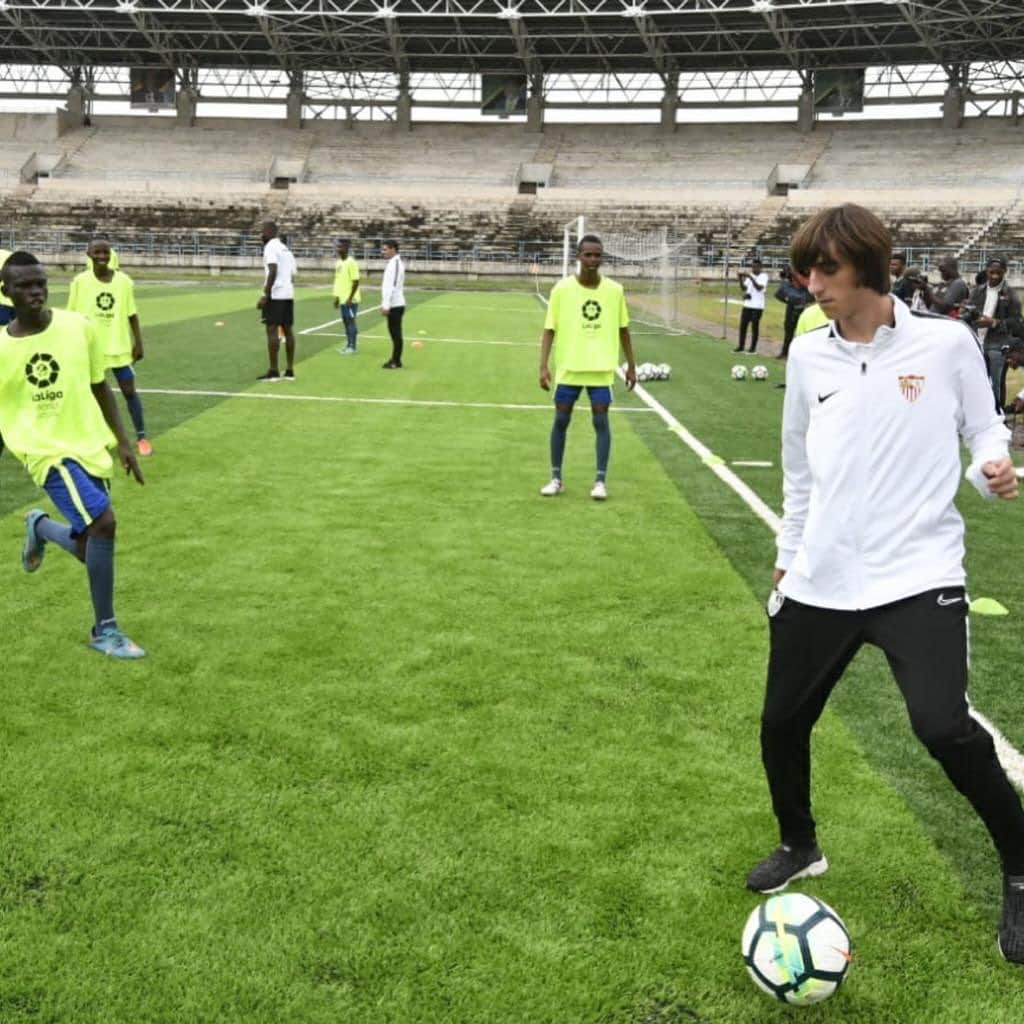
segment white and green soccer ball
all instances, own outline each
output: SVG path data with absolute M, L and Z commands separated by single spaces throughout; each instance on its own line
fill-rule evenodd
M 833 909 L 814 897 L 800 893 L 788 893 L 771 897 L 756 908 L 748 918 L 742 937 L 743 960 L 755 985 L 767 994 L 787 1004 L 803 1006 L 822 1001 L 835 993 L 846 977 L 851 961 L 851 943 L 846 927 Z
M 737 364 L 732 367 L 730 372 L 733 380 L 737 381 L 741 381 L 746 379 L 748 375 L 748 371 L 746 366 L 741 364 Z
M 752 378 L 756 381 L 764 381 L 768 379 L 768 370 L 766 366 L 758 364 L 754 366 L 751 371 Z

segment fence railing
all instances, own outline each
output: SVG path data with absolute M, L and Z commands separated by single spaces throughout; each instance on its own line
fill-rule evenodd
M 253 233 L 213 229 L 185 232 L 171 228 L 164 230 L 134 230 L 119 236 L 113 231 L 106 236 L 128 263 L 134 257 L 173 266 L 175 259 L 193 267 L 197 262 L 228 260 L 258 265 L 262 257 L 262 240 Z M 562 267 L 563 240 L 484 241 L 472 242 L 442 238 L 402 241 L 401 254 L 412 269 L 417 263 L 446 264 L 456 273 L 462 265 L 501 265 L 502 272 L 528 273 L 535 267 L 547 274 Z M 789 263 L 787 246 L 768 246 L 746 251 L 723 243 L 667 238 L 668 254 L 644 262 L 607 256 L 605 262 L 610 273 L 621 272 L 633 277 L 687 276 L 722 273 L 725 268 L 745 266 L 756 253 L 769 271 L 778 271 Z M 39 256 L 67 260 L 71 253 L 84 252 L 90 236 L 87 232 L 6 229 L 0 230 L 0 247 L 10 250 L 25 249 Z M 329 267 L 335 258 L 335 239 L 297 234 L 285 237 L 300 266 Z M 1024 245 L 1013 247 L 981 247 L 969 250 L 959 260 L 961 273 L 966 277 L 985 267 L 990 257 L 997 254 L 1006 258 L 1013 270 L 1024 271 Z M 936 276 L 935 264 L 955 247 L 946 245 L 904 247 L 909 265 Z M 360 262 L 379 260 L 385 235 L 351 240 L 351 254 Z

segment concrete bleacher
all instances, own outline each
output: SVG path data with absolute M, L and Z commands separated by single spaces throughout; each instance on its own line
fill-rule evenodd
M 251 251 L 263 218 L 279 220 L 298 249 L 329 250 L 338 234 L 370 239 L 393 235 L 409 243 L 428 242 L 442 254 L 475 250 L 507 252 L 524 243 L 561 242 L 562 226 L 584 212 L 595 229 L 630 233 L 666 226 L 671 235 L 719 247 L 784 247 L 798 224 L 817 208 L 853 200 L 877 210 L 891 225 L 900 246 L 967 243 L 1013 203 L 1024 180 L 1024 145 L 1008 120 L 970 121 L 961 132 L 941 132 L 933 121 L 830 123 L 805 136 L 788 124 L 683 125 L 671 136 L 652 125 L 551 125 L 541 134 L 510 124 L 420 124 L 405 134 L 386 124 L 315 123 L 299 130 L 274 121 L 202 120 L 192 128 L 168 118 L 104 118 L 47 142 L 39 121 L 0 123 L 10 142 L 0 149 L 0 226 L 29 238 L 55 232 L 77 244 L 101 229 L 127 244 Z M 62 154 L 60 173 L 33 186 L 18 185 L 17 168 L 42 144 Z M 767 180 L 776 163 L 806 165 L 805 185 L 782 197 L 767 197 Z M 516 195 L 517 169 L 531 162 L 551 167 L 549 185 L 533 195 Z M 986 234 L 987 241 L 1020 247 L 1024 205 Z M 279 160 L 293 160 L 303 173 L 285 190 L 271 190 L 270 169 Z
M 323 132 L 311 149 L 308 163 L 309 183 L 319 185 L 351 186 L 375 182 L 387 186 L 446 185 L 464 185 L 471 188 L 503 187 L 511 191 L 518 166 L 533 159 L 540 136 L 518 127 L 464 124 L 435 124 L 419 126 L 412 132 L 400 133 L 387 125 L 368 124 L 346 131 Z

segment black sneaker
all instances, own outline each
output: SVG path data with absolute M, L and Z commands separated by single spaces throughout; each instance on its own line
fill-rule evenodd
M 822 875 L 828 868 L 827 860 L 816 845 L 809 848 L 793 848 L 782 844 L 767 858 L 756 865 L 749 874 L 746 881 L 747 887 L 754 891 L 764 893 L 773 893 L 781 891 L 792 881 L 806 877 L 814 877 Z
M 382 368 L 387 369 L 398 369 L 402 368 L 402 364 L 393 362 L 389 360 L 388 362 L 384 363 Z
M 276 382 L 280 380 L 280 375 L 279 371 L 273 370 L 268 370 L 267 372 L 257 378 L 257 382 Z
M 1000 952 L 1005 960 L 1017 963 L 1024 963 L 1024 875 L 1005 875 L 1003 889 L 1004 895 L 1002 912 L 997 939 Z
M 283 378 L 284 380 L 295 381 L 295 375 L 294 370 L 288 369 L 284 373 Z

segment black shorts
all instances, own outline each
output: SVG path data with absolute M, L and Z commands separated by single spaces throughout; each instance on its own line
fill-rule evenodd
M 294 319 L 294 299 L 269 299 L 262 309 L 262 322 L 267 325 L 292 327 Z

